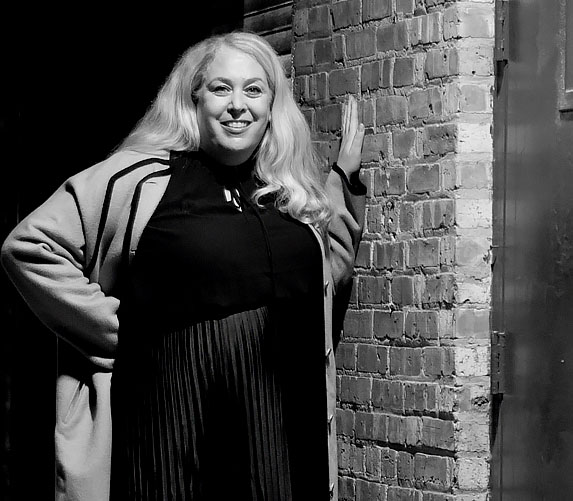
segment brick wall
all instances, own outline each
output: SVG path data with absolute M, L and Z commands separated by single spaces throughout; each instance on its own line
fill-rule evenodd
M 357 258 L 353 296 L 337 358 L 338 381 L 339 493 L 340 500 L 480 501 L 487 499 L 489 470 L 489 340 L 491 209 L 493 43 L 494 29 L 493 1 L 399 0 L 299 0 L 294 3 L 293 26 L 294 92 L 313 130 L 315 143 L 329 164 L 336 159 L 341 123 L 341 103 L 348 92 L 358 96 L 362 120 L 367 129 L 363 155 L 363 179 L 368 188 L 366 231 Z

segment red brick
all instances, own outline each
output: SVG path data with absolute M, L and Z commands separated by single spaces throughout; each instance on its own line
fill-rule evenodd
M 331 25 L 330 6 L 326 5 L 310 8 L 308 17 L 309 29 L 309 34 L 312 38 L 327 37 L 331 36 L 332 29 Z
M 405 431 L 403 417 L 398 415 L 388 415 L 388 442 L 394 444 L 398 444 L 403 445 L 405 442 Z
M 381 269 L 400 270 L 404 269 L 404 242 L 399 242 L 397 243 L 393 242 L 391 243 L 376 243 L 375 248 L 375 262 L 376 268 Z
M 358 102 L 359 119 L 366 128 L 374 126 L 374 99 L 366 99 Z
M 329 39 L 320 39 L 314 41 L 314 64 L 319 65 L 326 64 L 331 64 L 334 59 L 334 50 L 332 41 Z
M 454 368 L 453 352 L 452 349 L 444 347 L 425 347 L 423 350 L 423 370 L 425 375 L 431 377 L 438 377 L 449 376 L 453 374 Z
M 371 162 L 378 161 L 381 159 L 385 159 L 389 157 L 389 142 L 390 134 L 371 134 L 365 135 L 364 139 L 362 155 L 362 162 Z
M 364 447 L 357 446 L 353 445 L 351 448 L 351 470 L 356 474 L 363 474 L 364 472 L 365 455 L 365 451 Z
M 341 129 L 341 125 L 342 121 L 341 116 L 341 108 L 339 104 L 334 104 L 332 105 L 328 105 L 317 109 L 316 114 L 317 129 L 321 132 L 335 132 Z
M 456 124 L 439 124 L 435 125 L 427 125 L 424 129 L 424 143 L 423 148 L 425 156 L 442 155 L 455 151 L 458 133 Z
M 360 479 L 356 479 L 356 501 L 386 501 L 385 490 L 385 486 L 378 483 L 364 480 Z
M 371 439 L 376 441 L 387 442 L 388 419 L 388 415 L 377 413 L 373 413 L 373 426 Z
M 386 89 L 392 86 L 392 79 L 393 73 L 394 59 L 383 59 L 382 62 L 382 87 Z
M 398 13 L 402 13 L 407 15 L 409 14 L 413 14 L 414 12 L 414 0 L 396 0 L 396 10 Z
M 341 368 L 351 370 L 356 370 L 356 344 L 347 342 L 340 342 L 336 350 L 336 364 L 337 368 Z
M 377 125 L 398 124 L 406 122 L 408 114 L 407 109 L 407 98 L 403 96 L 392 95 L 390 96 L 383 96 L 376 99 L 376 117 Z
M 421 348 L 390 347 L 390 374 L 396 376 L 396 375 L 405 376 L 419 376 L 421 369 Z
M 341 379 L 341 386 L 340 397 L 342 402 L 366 405 L 369 403 L 372 393 L 372 380 L 368 378 L 347 376 L 343 375 Z
M 415 79 L 414 75 L 415 71 L 415 65 L 414 58 L 408 57 L 404 57 L 400 58 L 396 58 L 394 63 L 393 84 L 394 87 L 399 87 L 411 85 L 413 84 Z
M 356 493 L 355 483 L 356 481 L 352 478 L 348 477 L 344 477 L 338 476 L 338 501 L 355 501 L 355 491 Z
M 411 339 L 426 339 L 430 340 L 434 339 L 438 339 L 439 333 L 439 311 L 421 311 L 409 310 L 406 315 L 405 324 L 405 336 Z
M 437 200 L 433 200 L 422 202 L 422 224 L 424 229 L 429 229 L 450 228 L 454 223 L 454 200 L 448 199 L 441 199 Z
M 422 501 L 456 501 L 456 497 L 455 495 L 451 495 L 440 493 L 428 492 L 424 492 Z
M 374 173 L 374 196 L 393 195 L 401 195 L 405 193 L 406 189 L 406 184 L 405 169 L 402 167 L 397 167 L 395 168 L 387 168 L 383 170 L 376 170 Z
M 443 266 L 451 266 L 455 261 L 455 237 L 444 237 L 440 239 L 440 264 Z
M 309 102 L 313 103 L 320 102 L 324 101 L 328 99 L 328 82 L 326 73 L 320 73 L 316 74 L 309 75 Z
M 371 262 L 370 255 L 372 246 L 370 241 L 364 241 L 359 244 L 358 250 L 356 255 L 355 264 L 356 267 L 368 268 L 371 266 Z
M 387 373 L 389 368 L 389 347 L 385 346 L 378 346 L 377 350 L 378 358 L 378 372 L 384 376 L 388 374 Z
M 426 282 L 425 289 L 422 296 L 422 304 L 431 304 L 450 305 L 454 303 L 456 289 L 455 276 L 447 273 L 445 274 L 434 275 L 426 277 Z
M 435 12 L 421 17 L 421 43 L 425 44 L 432 43 L 436 43 L 441 41 L 443 37 L 442 28 L 443 25 L 442 20 L 442 12 Z
M 454 49 L 435 49 L 433 50 L 429 50 L 426 55 L 425 70 L 426 74 L 429 79 L 440 78 L 457 74 L 459 70 L 458 59 L 458 52 Z
M 391 381 L 376 379 L 372 380 L 372 405 L 377 408 L 380 408 L 384 410 L 399 413 L 403 413 L 404 394 L 403 387 L 403 383 L 398 381 Z
M 415 165 L 409 168 L 407 179 L 407 188 L 410 193 L 418 193 L 418 194 L 438 191 L 440 188 L 440 168 L 438 164 L 433 164 L 429 165 L 425 164 L 418 164 L 420 165 Z
M 422 417 L 422 442 L 424 446 L 437 449 L 441 449 L 451 451 L 455 450 L 454 425 L 453 421 L 449 421 L 427 417 Z
M 349 59 L 354 59 L 366 57 L 374 55 L 376 52 L 376 40 L 375 31 L 370 28 L 357 31 L 346 33 L 346 53 Z
M 329 90 L 331 96 L 340 96 L 348 93 L 355 94 L 359 94 L 359 72 L 358 68 L 354 67 L 352 68 L 333 70 L 329 76 Z
M 434 384 L 407 382 L 404 385 L 404 406 L 406 411 L 428 414 L 437 411 L 438 386 Z
M 422 224 L 423 206 L 420 204 L 406 202 L 401 205 L 400 214 L 400 228 L 402 232 L 409 232 L 416 235 L 422 228 Z
M 415 465 L 415 471 L 416 487 L 423 489 L 438 491 L 445 491 L 450 490 L 454 481 L 454 470 L 455 466 L 454 459 L 449 457 L 432 456 L 423 454 L 416 454 L 414 459 Z
M 367 207 L 366 219 L 367 227 L 366 231 L 372 233 L 380 233 L 382 230 L 383 221 L 382 223 L 382 209 L 380 205 L 376 205 Z
M 398 231 L 399 207 L 395 200 L 391 199 L 387 199 L 386 202 L 382 208 L 384 221 L 384 231 L 389 235 L 395 235 Z
M 310 129 L 313 130 L 315 129 L 315 110 L 313 109 L 303 109 L 302 112 L 305 119 Z
M 373 320 L 373 311 L 355 310 L 349 310 L 345 316 L 344 325 L 344 336 L 350 338 L 372 338 Z
M 443 104 L 444 100 L 442 92 L 439 88 L 433 87 L 432 88 L 421 90 L 417 90 L 411 93 L 408 99 L 409 109 L 409 117 L 411 120 L 424 119 L 431 117 L 443 115 Z
M 336 408 L 336 429 L 338 435 L 353 436 L 355 427 L 355 414 L 352 410 L 348 409 L 344 409 Z
M 346 477 L 338 476 L 338 501 L 355 501 L 355 479 L 350 477 Z
M 373 435 L 373 414 L 365 412 L 356 412 L 355 417 L 355 435 L 357 439 L 366 440 L 371 440 Z
M 364 92 L 368 90 L 376 90 L 382 87 L 382 64 L 379 60 L 374 62 L 366 63 L 362 65 L 361 76 L 361 90 Z
M 346 470 L 350 470 L 352 466 L 352 445 L 340 439 L 339 439 L 337 444 L 338 460 L 338 465 L 339 469 Z
M 360 0 L 346 0 L 338 2 L 332 4 L 332 11 L 334 23 L 334 29 L 339 29 L 354 25 L 358 25 L 361 21 L 360 8 Z
M 400 486 L 405 487 L 409 487 L 413 486 L 414 472 L 414 456 L 406 452 L 397 452 L 397 479 Z
M 395 158 L 408 158 L 416 156 L 416 139 L 417 135 L 415 129 L 405 129 L 403 130 L 397 130 L 392 133 L 393 141 L 393 154 Z
M 307 102 L 309 99 L 309 77 L 305 75 L 303 76 L 298 76 L 294 78 L 293 83 L 293 94 L 296 101 L 300 103 Z
M 413 489 L 404 488 L 393 486 L 389 486 L 387 494 L 387 501 L 422 501 L 422 493 Z
M 429 238 L 427 239 L 417 239 L 409 241 L 408 264 L 409 267 L 437 267 L 439 264 L 439 238 Z
M 392 4 L 391 0 L 363 0 L 362 15 L 363 21 L 367 21 L 383 19 L 390 16 L 392 13 Z
M 361 304 L 379 304 L 388 302 L 389 296 L 389 287 L 388 280 L 384 277 L 369 276 L 359 277 L 358 299 Z
M 335 34 L 332 38 L 333 46 L 333 57 L 335 62 L 342 62 L 344 58 L 344 50 L 345 40 L 344 35 Z
M 377 346 L 371 345 L 359 344 L 357 347 L 357 370 L 363 372 L 369 372 L 373 373 L 377 372 L 379 368 L 379 364 Z
M 383 338 L 396 339 L 403 337 L 404 327 L 404 312 L 398 311 L 389 312 L 385 311 L 374 311 L 374 333 L 376 338 L 385 339 Z
M 293 31 L 296 36 L 303 36 L 307 34 L 309 26 L 308 25 L 308 9 L 298 8 L 294 9 L 293 20 Z
M 380 474 L 381 480 L 384 484 L 394 483 L 397 477 L 397 452 L 389 448 L 381 448 L 381 470 Z
M 366 446 L 365 465 L 365 469 L 366 475 L 375 479 L 380 478 L 381 470 L 381 449 L 376 446 Z M 367 500 L 377 499 L 377 497 L 368 497 Z M 382 486 L 379 484 L 374 484 L 379 488 Z
M 377 46 L 378 52 L 386 52 L 392 50 L 398 51 L 407 48 L 409 45 L 409 36 L 406 22 L 405 21 L 379 27 L 376 34 L 377 38 Z
M 294 43 L 293 52 L 293 60 L 296 74 L 299 75 L 305 73 L 310 73 L 311 68 L 314 63 L 314 41 L 300 41 Z

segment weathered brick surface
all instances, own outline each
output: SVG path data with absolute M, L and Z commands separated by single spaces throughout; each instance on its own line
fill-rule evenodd
M 358 251 L 349 308 L 336 355 L 339 408 L 336 417 L 339 446 L 339 500 L 484 501 L 488 494 L 489 414 L 489 346 L 492 160 L 491 129 L 493 71 L 493 2 L 480 0 L 302 0 L 295 2 L 293 21 L 293 91 L 312 129 L 318 150 L 329 163 L 336 159 L 341 128 L 342 102 L 349 93 L 359 98 L 359 116 L 366 129 L 361 177 L 367 186 L 365 235 Z

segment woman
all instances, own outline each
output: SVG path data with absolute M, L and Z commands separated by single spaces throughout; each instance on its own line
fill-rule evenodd
M 362 227 L 365 187 L 357 180 L 364 129 L 358 124 L 356 102 L 351 98 L 345 108 L 340 156 L 324 185 L 320 182 L 307 124 L 295 104 L 277 56 L 267 42 L 253 34 L 238 32 L 211 38 L 191 47 L 181 58 L 145 116 L 114 154 L 104 161 L 70 178 L 51 198 L 19 224 L 4 243 L 1 259 L 10 277 L 38 317 L 73 348 L 60 358 L 56 439 L 60 499 L 107 499 L 120 500 L 217 500 L 222 499 L 275 500 L 336 499 L 335 375 L 332 330 L 339 331 L 350 285 L 353 262 Z M 113 415 L 113 442 L 109 441 Z

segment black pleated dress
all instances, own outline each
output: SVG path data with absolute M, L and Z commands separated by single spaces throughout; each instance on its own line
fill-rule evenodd
M 112 380 L 113 447 L 112 456 L 112 501 L 149 500 L 218 500 L 295 501 L 328 499 L 328 466 L 324 356 L 322 265 L 320 248 L 310 228 L 269 205 L 261 210 L 249 201 L 255 186 L 252 161 L 237 167 L 220 166 L 200 152 L 171 154 L 172 175 L 164 196 L 145 229 L 127 274 L 120 312 L 119 350 Z

